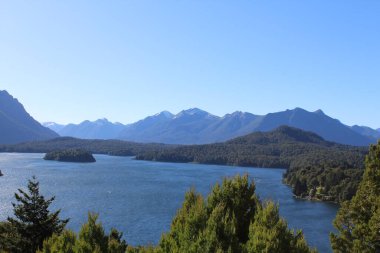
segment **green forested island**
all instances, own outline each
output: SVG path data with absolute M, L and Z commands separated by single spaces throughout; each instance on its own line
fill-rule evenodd
M 363 173 L 364 163 L 364 158 L 368 151 L 368 148 L 344 145 L 326 141 L 316 134 L 287 126 L 282 126 L 270 132 L 257 132 L 222 143 L 199 145 L 180 145 L 146 144 L 114 140 L 85 140 L 68 137 L 64 137 L 46 141 L 30 142 L 13 145 L 0 145 L 0 152 L 36 152 L 43 153 L 61 149 L 67 149 L 78 148 L 86 150 L 92 153 L 125 156 L 136 156 L 136 159 L 169 162 L 195 163 L 272 168 L 282 168 L 287 169 L 283 181 L 291 186 L 295 195 L 304 198 L 316 199 L 339 202 L 350 199 L 354 194 Z
M 68 149 L 64 150 L 61 150 L 49 152 L 45 154 L 44 159 L 45 160 L 52 160 L 64 162 L 76 162 L 83 163 L 96 162 L 96 161 L 92 154 L 89 152 L 85 150 L 81 149 Z

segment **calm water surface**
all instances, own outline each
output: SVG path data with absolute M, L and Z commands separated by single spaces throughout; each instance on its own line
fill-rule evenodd
M 217 182 L 221 182 L 223 177 L 247 173 L 255 180 L 258 193 L 261 199 L 271 199 L 279 203 L 281 215 L 287 219 L 289 226 L 295 229 L 303 229 L 308 243 L 316 248 L 321 252 L 331 252 L 328 236 L 333 229 L 331 224 L 337 210 L 337 206 L 333 204 L 298 200 L 293 198 L 290 188 L 282 184 L 281 180 L 284 170 L 276 169 L 250 168 L 209 165 L 148 162 L 134 160 L 129 157 L 116 157 L 101 155 L 96 155 L 97 162 L 90 164 L 64 163 L 52 161 L 43 161 L 43 154 L 34 154 L 0 153 L 0 168 L 4 175 L 0 180 L 0 220 L 4 220 L 7 216 L 12 215 L 12 202 L 17 188 L 25 188 L 27 181 L 33 175 L 37 175 L 42 193 L 48 196 L 56 195 L 53 208 L 62 208 L 61 218 L 71 218 L 68 227 L 77 231 L 82 223 L 86 221 L 88 211 L 98 212 L 102 222 L 106 229 L 114 227 L 123 232 L 128 243 L 134 245 L 151 243 L 156 245 L 162 232 L 169 231 L 171 220 L 182 203 L 186 191 L 191 187 L 195 187 L 197 191 L 205 195 L 209 193 L 212 186 Z

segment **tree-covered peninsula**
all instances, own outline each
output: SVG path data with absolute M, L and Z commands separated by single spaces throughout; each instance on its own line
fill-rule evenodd
M 47 160 L 52 160 L 64 162 L 72 162 L 85 163 L 96 162 L 96 161 L 93 155 L 89 152 L 85 150 L 79 149 L 68 149 L 64 150 L 61 150 L 49 152 L 45 154 L 44 159 Z
M 148 151 L 137 155 L 136 159 L 169 162 L 184 162 L 255 167 L 272 168 L 283 168 L 288 169 L 284 175 L 284 182 L 293 187 L 293 193 L 298 197 L 339 202 L 350 199 L 355 193 L 363 172 L 365 155 L 367 154 L 367 148 L 344 145 L 326 141 L 316 134 L 287 126 L 283 126 L 271 132 L 257 132 L 222 143 L 199 145 L 180 146 L 175 148 Z
M 205 145 L 181 145 L 147 144 L 115 140 L 85 140 L 68 137 L 63 137 L 45 141 L 30 142 L 13 145 L 0 145 L 0 152 L 48 152 L 60 149 L 74 149 L 78 148 L 86 150 L 92 153 L 125 156 L 136 156 L 136 159 L 169 162 L 196 163 L 270 168 L 283 168 L 287 170 L 284 176 L 284 182 L 292 187 L 295 195 L 299 197 L 339 202 L 350 199 L 355 193 L 363 172 L 364 164 L 364 158 L 368 151 L 368 148 L 344 145 L 326 141 L 316 134 L 287 126 L 282 126 L 270 132 L 257 132 L 225 142 Z

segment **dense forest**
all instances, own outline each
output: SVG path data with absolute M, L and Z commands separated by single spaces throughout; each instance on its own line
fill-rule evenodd
M 164 148 L 166 149 L 176 146 L 160 144 L 145 144 L 125 141 L 117 140 L 96 140 L 80 139 L 69 137 L 61 137 L 45 141 L 40 141 L 28 142 L 11 145 L 0 145 L 0 152 L 9 152 L 32 153 L 45 153 L 53 151 L 71 149 L 80 149 L 85 150 L 94 154 L 102 154 L 122 156 L 134 156 L 142 152 L 146 152 L 154 150 L 157 151 Z
M 79 162 L 81 163 L 96 162 L 96 161 L 92 154 L 89 152 L 85 150 L 79 149 L 65 149 L 67 150 L 52 151 L 45 154 L 44 159 L 47 160 L 52 160 L 66 162 Z
M 364 158 L 367 152 L 367 148 L 343 145 L 325 141 L 316 134 L 289 127 L 283 126 L 271 132 L 257 132 L 222 143 L 203 145 L 180 146 L 175 148 L 147 151 L 137 155 L 136 159 L 171 162 L 190 162 L 199 163 L 271 168 L 283 168 L 288 169 L 284 175 L 284 182 L 292 186 L 294 194 L 299 197 L 325 200 L 339 202 L 350 199 L 354 195 L 363 173 L 364 163 Z
M 334 253 L 357 252 L 376 253 L 380 252 L 380 140 L 377 145 L 372 145 L 365 160 L 365 169 L 364 174 L 357 191 L 352 200 L 342 203 L 340 208 L 333 223 L 338 232 L 330 233 L 330 240 Z
M 367 153 L 367 148 L 344 145 L 326 141 L 316 134 L 287 126 L 282 126 L 270 132 L 257 132 L 222 143 L 199 145 L 183 145 L 145 144 L 115 140 L 86 140 L 64 137 L 47 141 L 31 142 L 14 145 L 6 145 L 0 146 L 0 152 L 38 152 L 43 153 L 58 150 L 77 148 L 86 150 L 92 153 L 125 156 L 136 156 L 136 159 L 169 162 L 196 163 L 226 165 L 271 168 L 284 168 L 288 170 L 284 175 L 284 182 L 291 186 L 295 195 L 300 197 L 338 202 L 350 199 L 356 191 L 363 172 L 364 158 Z

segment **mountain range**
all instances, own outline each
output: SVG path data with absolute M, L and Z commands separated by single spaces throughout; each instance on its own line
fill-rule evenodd
M 115 139 L 119 134 L 125 127 L 125 125 L 118 123 L 112 123 L 105 119 L 99 119 L 92 122 L 87 120 L 77 125 L 73 124 L 69 124 L 56 131 L 62 136 L 67 136 L 85 139 Z M 60 124 L 53 125 L 55 128 L 60 127 Z
M 310 112 L 300 108 L 261 115 L 256 115 L 251 113 L 238 111 L 219 117 L 197 108 L 184 110 L 176 114 L 166 111 L 150 116 L 131 124 L 123 125 L 120 123 L 112 123 L 105 119 L 97 120 L 92 122 L 86 121 L 76 125 L 70 124 L 61 128 L 60 125 L 49 123 L 44 125 L 56 130 L 62 136 L 69 136 L 88 139 L 118 139 L 146 143 L 189 144 L 204 144 L 224 141 L 253 132 L 260 131 L 270 131 L 282 125 L 286 125 L 313 132 L 321 136 L 326 140 L 349 145 L 366 146 L 380 138 L 380 131 L 364 126 L 348 126 L 342 123 L 338 120 L 330 117 L 320 110 Z
M 360 134 L 365 136 L 374 137 L 376 139 L 380 139 L 380 129 L 376 129 L 376 130 L 369 127 L 363 126 L 362 126 L 355 125 L 351 127 L 351 129 Z
M 380 138 L 380 130 L 358 125 L 352 126 L 345 125 L 338 120 L 330 117 L 319 110 L 310 112 L 300 108 L 261 115 L 256 115 L 251 113 L 239 111 L 219 117 L 197 108 L 188 109 L 175 114 L 165 111 L 145 118 L 132 124 L 124 125 L 120 123 L 113 123 L 105 119 L 90 121 L 86 120 L 79 124 L 71 124 L 65 125 L 49 122 L 42 125 L 29 115 L 21 103 L 6 91 L 0 91 L 0 143 L 6 144 L 38 140 L 44 140 L 62 136 L 68 136 L 86 139 L 117 139 L 145 143 L 188 144 L 204 144 L 224 141 L 257 131 L 270 131 L 280 126 L 285 125 L 316 133 L 326 140 L 349 145 L 366 146 Z
M 6 91 L 0 91 L 0 143 L 5 144 L 9 144 L 28 141 L 39 140 L 44 140 L 58 137 L 57 133 L 48 128 L 43 126 L 28 114 L 22 104 L 18 100 L 14 98 Z

